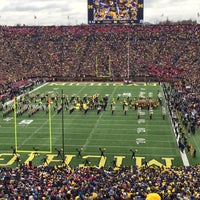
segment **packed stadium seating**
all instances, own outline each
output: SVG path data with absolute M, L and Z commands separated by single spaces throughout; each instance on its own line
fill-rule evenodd
M 129 67 L 129 77 L 148 76 L 154 76 L 162 78 L 166 78 L 173 77 L 173 78 L 186 76 L 189 70 L 197 70 L 199 65 L 199 39 L 200 41 L 199 25 L 172 25 L 126 26 L 108 26 L 58 26 L 44 27 L 14 27 L 0 26 L 0 33 L 2 50 L 0 55 L 2 59 L 1 78 L 0 76 L 1 83 L 7 83 L 35 77 L 67 78 L 76 79 L 87 77 L 95 78 L 96 74 L 96 65 L 104 70 L 98 72 L 100 77 L 106 75 L 106 68 L 108 68 L 109 63 L 108 54 L 110 57 L 110 68 L 111 75 L 114 80 L 123 80 L 128 74 Z
M 2 186 L 0 189 L 0 198 L 7 199 L 59 199 L 57 200 L 66 199 L 96 199 L 107 200 L 111 199 L 120 200 L 124 199 L 129 200 L 133 199 L 140 200 L 145 200 L 148 193 L 158 193 L 161 197 L 161 199 L 171 200 L 180 199 L 200 199 L 200 190 L 199 185 L 200 167 L 198 166 L 173 168 L 169 169 L 153 168 L 146 166 L 141 168 L 135 167 L 123 167 L 118 170 L 98 168 L 94 168 L 90 167 L 86 168 L 79 168 L 69 169 L 66 167 L 51 166 L 47 167 L 34 167 L 23 166 L 13 169 L 9 168 L 0 168 L 0 174 L 1 178 L 0 183 Z

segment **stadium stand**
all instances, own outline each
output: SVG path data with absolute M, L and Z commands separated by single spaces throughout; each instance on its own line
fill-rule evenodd
M 160 195 L 162 199 L 170 200 L 174 199 L 200 199 L 200 190 L 199 183 L 200 167 L 198 166 L 173 168 L 169 169 L 144 167 L 140 168 L 136 167 L 131 168 L 129 167 L 124 167 L 114 170 L 111 168 L 107 170 L 100 168 L 79 168 L 69 169 L 66 167 L 58 167 L 54 166 L 44 167 L 34 167 L 22 166 L 18 168 L 13 169 L 9 168 L 0 168 L 0 175 L 1 177 L 0 182 L 3 187 L 0 188 L 0 192 L 1 198 L 8 199 L 74 199 L 96 199 L 107 200 L 112 199 L 119 200 L 123 199 L 130 200 L 145 200 L 147 195 L 151 193 L 156 193 Z
M 113 80 L 123 80 L 127 75 L 127 59 L 129 55 L 130 77 L 133 78 L 142 76 L 159 78 L 166 80 L 168 78 L 181 78 L 187 76 L 188 70 L 198 70 L 199 62 L 199 42 L 200 38 L 199 25 L 163 25 L 141 26 L 108 26 L 74 26 L 30 27 L 14 27 L 0 26 L 0 32 L 2 51 L 1 50 L 2 64 L 0 80 L 1 84 L 8 84 L 16 81 L 27 80 L 31 78 L 45 78 L 83 80 L 89 78 L 95 79 L 96 75 L 96 58 L 98 55 L 98 66 L 103 66 L 108 65 L 108 59 L 105 59 L 107 54 L 111 56 L 111 76 Z M 104 71 L 100 71 L 98 75 L 105 75 L 105 68 Z M 127 50 L 129 44 L 129 54 Z

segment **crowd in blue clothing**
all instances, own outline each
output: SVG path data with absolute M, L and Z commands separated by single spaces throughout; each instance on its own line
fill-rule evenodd
M 45 166 L 36 167 L 20 166 L 22 167 L 11 169 L 13 168 L 0 168 L 0 197 L 4 199 L 15 200 L 20 200 L 25 199 L 29 200 L 38 199 L 55 199 L 59 200 L 64 199 L 81 199 L 86 200 L 90 199 L 107 200 L 113 199 L 118 200 L 126 199 L 127 200 L 145 200 L 148 194 L 152 193 L 156 193 L 160 195 L 161 199 L 170 200 L 184 200 L 196 200 L 200 199 L 200 188 L 199 184 L 200 176 L 200 167 L 198 166 L 187 167 L 157 168 L 145 166 L 141 167 L 122 167 L 117 170 L 112 168 L 108 169 L 90 167 L 84 168 L 79 167 L 72 169 L 65 167 L 51 166 L 43 167 Z

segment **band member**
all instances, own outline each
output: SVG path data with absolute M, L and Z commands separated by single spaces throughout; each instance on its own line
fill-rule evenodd
M 74 100 L 76 96 L 77 95 L 73 94 L 70 99 L 70 103 L 72 103 Z
M 61 157 L 62 159 L 62 155 L 63 149 L 61 148 L 59 149 L 57 148 L 54 149 L 57 151 L 57 157 Z
M 58 106 L 57 109 L 57 114 L 59 114 L 62 110 L 62 106 Z
M 196 149 L 194 149 L 193 152 L 193 157 L 196 158 Z
M 117 101 L 121 100 L 120 99 L 120 96 L 122 95 L 118 94 L 117 97 Z
M 73 113 L 75 109 L 73 105 L 72 108 L 71 106 L 69 111 L 71 115 Z
M 80 157 L 82 157 L 81 153 L 83 150 L 83 148 L 76 148 L 77 153 L 78 152 L 77 156 Z
M 134 159 L 135 159 L 135 155 L 137 151 L 137 150 L 130 149 L 130 150 L 132 153 L 132 154 L 131 158 Z
M 18 154 L 14 155 L 16 156 L 15 162 L 19 165 L 21 164 L 20 155 Z
M 89 107 L 87 105 L 84 109 L 84 114 L 88 114 L 87 113 L 89 109 Z
M 151 106 L 149 110 L 149 116 L 151 120 L 153 117 L 153 108 Z
M 116 167 L 117 159 L 115 157 L 112 162 L 113 167 L 115 168 Z
M 123 101 L 122 107 L 124 112 L 126 105 L 126 101 Z
M 115 110 L 115 106 L 112 106 L 111 112 L 113 116 Z
M 165 107 L 162 107 L 162 115 L 163 121 L 165 119 L 166 115 L 166 111 Z
M 45 164 L 48 165 L 48 160 L 47 162 L 48 158 L 46 155 L 41 161 Z
M 91 163 L 87 157 L 86 160 L 85 158 L 83 164 L 84 162 L 84 166 L 89 166 Z
M 149 167 L 148 166 L 148 161 L 146 160 L 145 159 L 144 164 L 145 168 Z
M 124 111 L 124 115 L 126 115 L 128 110 L 128 106 L 125 106 Z
M 101 111 L 101 105 L 98 105 L 97 110 L 97 114 L 98 116 Z
M 16 150 L 16 148 L 12 146 L 11 145 L 11 149 L 13 150 L 13 155 L 17 155 Z
M 104 153 L 106 149 L 104 148 L 99 148 L 100 152 L 100 156 L 103 157 L 101 156 L 105 157 Z
M 111 102 L 110 108 L 111 108 L 112 111 L 112 108 L 115 104 L 115 99 L 113 98 Z
M 35 152 L 34 151 L 34 156 L 39 156 L 38 150 L 39 152 L 39 147 L 33 147 L 33 149 Z
M 139 120 L 141 116 L 141 107 L 138 107 L 138 109 L 137 114 Z

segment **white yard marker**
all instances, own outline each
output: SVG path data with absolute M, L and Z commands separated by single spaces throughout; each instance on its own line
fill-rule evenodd
M 145 123 L 146 122 L 145 119 L 139 119 L 138 122 L 138 124 Z
M 138 134 L 141 133 L 145 133 L 146 131 L 146 129 L 144 128 L 137 128 L 137 132 Z
M 136 140 L 136 144 L 137 144 L 144 143 L 142 144 L 146 143 L 146 139 L 142 138 L 137 138 Z

